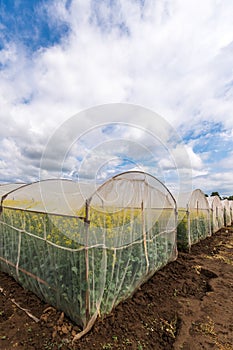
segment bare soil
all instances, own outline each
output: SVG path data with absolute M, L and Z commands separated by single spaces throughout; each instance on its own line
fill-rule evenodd
M 72 350 L 127 349 L 141 350 L 148 349 L 158 350 L 162 349 L 187 350 L 215 349 L 224 350 L 233 350 L 233 228 L 225 228 L 212 236 L 193 246 L 190 253 L 179 253 L 178 259 L 159 271 L 135 293 L 132 298 L 122 303 L 105 319 L 98 319 L 93 328 L 87 335 L 72 345 L 73 336 L 81 330 L 59 311 L 41 301 L 32 293 L 25 290 L 6 274 L 0 273 L 0 350 L 25 349 L 51 349 Z

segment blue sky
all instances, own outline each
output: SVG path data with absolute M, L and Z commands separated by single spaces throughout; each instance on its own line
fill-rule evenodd
M 182 139 L 192 167 L 192 184 L 194 188 L 200 188 L 206 193 L 217 191 L 226 196 L 233 194 L 233 72 L 232 68 L 233 42 L 232 1 L 194 0 L 185 1 L 179 0 L 134 0 L 55 0 L 0 0 L 0 182 L 33 181 L 40 177 L 41 158 L 47 144 L 58 128 L 62 128 L 67 120 L 83 110 L 107 103 L 128 103 L 142 106 L 160 115 Z M 148 136 L 150 125 L 145 122 L 145 130 L 135 127 L 134 115 L 126 115 L 127 127 L 112 125 L 117 120 L 109 116 L 101 127 L 97 116 L 95 130 L 91 129 L 87 119 L 81 120 L 82 127 L 86 127 L 85 134 L 69 146 L 62 164 L 58 164 L 58 153 L 67 142 L 64 135 L 52 152 L 52 158 L 46 163 L 45 176 L 50 177 L 62 176 L 69 177 L 76 176 L 79 172 L 89 179 L 98 170 L 99 178 L 109 177 L 117 172 L 135 168 L 143 169 L 157 176 L 171 188 L 175 188 L 173 154 L 178 160 L 180 147 L 171 143 L 166 152 Z M 155 116 L 154 127 L 158 121 Z M 156 137 L 156 127 L 153 132 Z
M 69 28 L 68 24 L 66 22 L 59 19 L 55 20 L 50 20 L 50 15 L 48 3 L 47 1 L 28 0 L 2 0 L 1 3 L 0 21 L 2 26 L 1 41 L 0 47 L 4 47 L 7 42 L 15 42 L 19 45 L 25 46 L 29 52 L 33 53 L 39 49 L 49 47 L 60 43 L 63 37 L 68 34 Z M 67 0 L 67 8 L 69 8 L 69 3 Z

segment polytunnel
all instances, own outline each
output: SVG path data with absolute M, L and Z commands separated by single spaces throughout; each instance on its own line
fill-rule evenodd
M 229 200 L 230 213 L 231 219 L 231 226 L 233 223 L 233 200 Z
M 222 200 L 222 205 L 224 209 L 224 225 L 226 226 L 230 226 L 231 224 L 231 213 L 230 204 L 228 200 L 229 199 L 226 199 Z
M 184 193 L 180 193 L 177 197 L 178 215 L 177 238 L 177 244 L 179 249 L 183 250 L 188 249 L 194 244 L 207 237 L 211 235 L 211 231 L 210 214 L 209 205 L 206 196 L 200 189 L 196 189 L 191 192 Z
M 9 183 L 5 184 L 1 184 L 0 187 L 0 198 L 1 198 L 6 194 L 25 185 L 24 183 Z
M 222 204 L 220 199 L 219 196 L 212 196 L 207 198 L 210 207 L 211 213 L 211 228 L 213 233 L 214 233 L 221 229 L 224 225 L 224 212 Z
M 106 315 L 121 301 L 128 297 L 157 270 L 177 257 L 176 236 L 176 202 L 166 187 L 154 177 L 142 172 L 132 171 L 115 176 L 100 186 L 66 180 L 47 180 L 30 184 L 10 192 L 3 197 L 0 221 L 0 255 L 1 269 L 10 274 L 24 287 L 32 291 L 45 301 L 64 311 L 70 318 L 85 329 L 90 328 L 97 316 Z

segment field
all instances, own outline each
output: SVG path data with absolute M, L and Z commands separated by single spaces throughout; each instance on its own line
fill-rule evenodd
M 11 278 L 0 272 L 0 350 L 25 349 L 60 349 L 64 350 L 73 349 L 87 350 L 96 349 L 128 349 L 141 350 L 145 349 L 158 350 L 162 349 L 189 350 L 211 349 L 216 350 L 233 350 L 233 228 L 226 228 L 193 246 L 190 253 L 180 253 L 178 259 L 154 274 L 154 276 L 135 293 L 131 299 L 118 305 L 110 315 L 103 320 L 99 319 L 89 333 L 74 345 L 72 345 L 72 338 L 80 330 L 77 326 L 66 318 L 63 313 L 42 302 L 31 293 L 24 290 Z

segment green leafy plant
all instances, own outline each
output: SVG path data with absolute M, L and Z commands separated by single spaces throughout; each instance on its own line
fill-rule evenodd
M 167 228 L 170 216 L 174 215 L 173 209 L 163 213 L 149 225 L 138 208 L 126 209 L 112 213 L 90 210 L 90 224 L 85 224 L 84 220 L 77 217 L 67 217 L 56 215 L 51 217 L 46 214 L 7 208 L 3 208 L 0 218 L 0 244 L 1 268 L 10 274 L 27 289 L 32 291 L 45 301 L 62 310 L 81 327 L 85 326 L 98 309 L 98 315 L 108 314 L 117 304 L 131 295 L 146 279 L 176 256 L 175 222 Z M 77 214 L 81 217 L 85 214 L 80 210 Z

